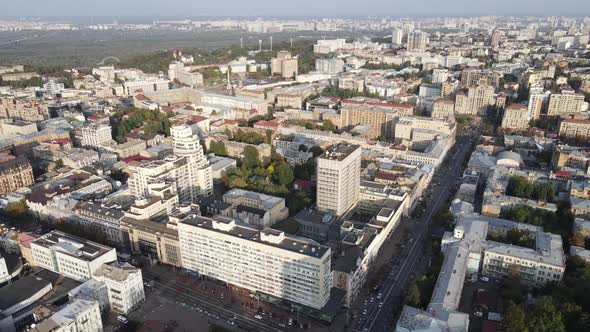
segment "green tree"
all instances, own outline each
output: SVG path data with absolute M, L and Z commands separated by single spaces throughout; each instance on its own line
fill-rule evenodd
M 293 171 L 290 166 L 286 162 L 282 162 L 278 167 L 276 172 L 277 176 L 277 179 L 279 183 L 286 186 L 292 183 L 294 178 Z
M 407 304 L 414 307 L 418 307 L 419 308 L 421 304 L 421 296 L 420 291 L 417 285 L 415 284 L 409 289 L 408 294 L 406 301 Z
M 321 155 L 324 151 L 321 147 L 317 146 L 314 146 L 310 148 L 309 151 L 310 152 L 312 153 L 314 158 L 315 158 Z
M 506 308 L 504 317 L 500 324 L 501 330 L 505 332 L 529 332 L 527 321 L 526 314 L 522 306 L 510 301 L 508 307 Z
M 110 176 L 113 180 L 121 182 L 123 184 L 127 183 L 128 177 L 129 179 L 129 174 L 120 169 L 113 169 L 110 174 Z
M 557 309 L 552 298 L 548 296 L 542 296 L 532 312 L 529 323 L 534 329 L 534 331 L 543 332 L 565 332 L 565 327 L 562 315 Z
M 25 201 L 23 200 L 18 201 L 20 202 L 10 204 L 7 206 L 5 210 L 8 215 L 14 218 L 20 218 L 25 217 L 28 211 L 28 207 Z
M 258 150 L 253 146 L 246 146 L 243 151 L 243 155 L 242 162 L 243 167 L 247 169 L 254 169 L 260 165 L 260 162 Z

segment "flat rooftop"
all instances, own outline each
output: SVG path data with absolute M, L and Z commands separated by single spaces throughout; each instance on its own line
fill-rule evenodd
M 313 257 L 322 257 L 330 248 L 318 244 L 308 239 L 292 236 L 280 231 L 268 228 L 262 231 L 249 226 L 237 223 L 234 219 L 218 216 L 211 218 L 196 216 L 195 217 L 181 221 L 181 224 L 189 225 L 194 227 L 206 229 L 210 231 L 228 235 L 248 241 L 256 242 L 277 248 Z
M 0 288 L 0 312 L 5 311 L 18 304 L 27 300 L 46 287 L 51 284 L 51 282 L 35 275 L 29 275 L 10 284 Z
M 351 154 L 358 149 L 360 149 L 360 145 L 353 145 L 341 143 L 331 147 L 322 154 L 319 158 L 325 159 L 342 161 Z
M 101 256 L 111 250 L 112 248 L 68 234 L 58 231 L 53 231 L 33 241 L 34 244 L 64 253 L 70 256 L 89 261 L 91 261 Z

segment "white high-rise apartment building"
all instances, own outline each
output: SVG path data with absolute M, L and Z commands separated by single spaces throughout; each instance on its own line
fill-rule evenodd
M 188 162 L 188 169 L 190 181 L 191 201 L 196 202 L 198 196 L 211 196 L 213 192 L 213 184 L 212 169 L 204 155 L 198 136 L 193 134 L 191 127 L 185 125 L 180 126 L 175 126 L 171 128 L 171 135 L 173 139 L 174 147 L 174 154 L 179 157 L 185 157 Z
M 145 299 L 145 295 L 141 269 L 136 268 L 127 263 L 115 263 L 109 264 L 104 264 L 94 273 L 93 278 L 107 285 L 109 302 L 112 310 L 118 313 L 126 314 L 139 306 Z
M 533 88 L 533 86 L 530 90 L 528 108 L 528 120 L 536 120 L 540 118 L 542 111 L 545 107 L 550 95 L 550 91 L 543 92 L 543 88 Z
M 330 148 L 318 158 L 317 177 L 317 206 L 319 210 L 332 213 L 338 216 L 340 216 L 356 205 L 359 199 L 360 185 L 361 155 L 361 148 L 357 145 L 339 144 Z
M 248 226 L 242 226 L 233 219 L 218 216 L 213 219 L 198 216 L 180 221 L 178 228 L 183 268 L 197 272 L 202 275 L 221 280 L 233 285 L 318 309 L 323 308 L 329 299 L 332 286 L 331 252 L 330 248 L 268 228 L 262 231 Z
M 408 33 L 407 50 L 411 52 L 425 52 L 426 49 L 429 42 L 429 38 L 427 33 L 418 30 Z
M 563 93 L 559 94 L 552 94 L 549 99 L 547 110 L 547 116 L 558 116 L 566 114 L 572 114 L 581 113 L 584 108 L 584 95 L 580 94 L 570 93 Z
M 112 130 L 111 126 L 104 124 L 99 124 L 94 123 L 87 125 L 82 128 L 82 134 L 81 145 L 85 147 L 94 148 L 99 148 L 110 143 L 112 139 Z
M 174 156 L 170 156 L 163 160 L 149 161 L 129 168 L 131 175 L 128 182 L 132 195 L 138 198 L 147 198 L 151 196 L 150 189 L 157 189 L 161 192 L 168 190 L 178 194 L 178 199 L 180 203 L 198 202 L 200 196 L 212 196 L 213 187 L 212 170 L 205 157 L 198 138 L 192 131 L 190 127 L 184 125 L 172 127 L 171 132 L 174 145 Z
M 41 267 L 63 275 L 70 278 L 81 281 L 90 279 L 95 271 L 99 269 L 103 264 L 115 261 L 117 258 L 115 249 L 61 232 L 57 231 L 52 231 L 31 242 L 31 250 L 34 263 Z
M 403 40 L 403 30 L 399 29 L 394 29 L 392 33 L 392 44 L 395 45 L 401 45 Z

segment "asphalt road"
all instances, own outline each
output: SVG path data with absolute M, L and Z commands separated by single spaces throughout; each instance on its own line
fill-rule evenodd
M 448 162 L 435 172 L 431 185 L 436 182 L 441 183 L 431 190 L 431 198 L 421 219 L 417 222 L 424 227 L 416 227 L 408 238 L 409 242 L 395 260 L 395 263 L 380 287 L 381 299 L 376 299 L 365 307 L 367 312 L 358 319 L 354 326 L 354 331 L 391 331 L 395 324 L 392 307 L 402 304 L 403 294 L 408 286 L 411 276 L 416 270 L 419 259 L 423 251 L 423 246 L 428 233 L 430 220 L 439 207 L 440 202 L 445 202 L 449 197 L 449 189 L 458 182 L 463 172 L 463 163 L 468 152 L 477 141 L 479 135 L 472 137 L 466 137 L 463 141 L 456 143 L 457 149 L 451 155 Z
M 201 314 L 209 316 L 214 321 L 221 325 L 225 325 L 228 320 L 232 319 L 235 323 L 234 327 L 238 327 L 243 330 L 253 331 L 272 332 L 281 331 L 282 329 L 278 327 L 278 323 L 272 321 L 265 316 L 261 321 L 252 317 L 248 317 L 235 312 L 226 307 L 213 303 L 208 299 L 204 298 L 201 294 L 190 289 L 180 287 L 174 282 L 163 283 L 155 280 L 154 276 L 145 273 L 145 270 L 143 276 L 145 281 L 153 284 L 151 291 L 159 296 L 163 296 L 178 302 L 183 303 L 196 309 L 202 309 Z M 217 320 L 212 317 L 216 315 L 220 317 Z M 231 328 L 228 324 L 226 327 Z

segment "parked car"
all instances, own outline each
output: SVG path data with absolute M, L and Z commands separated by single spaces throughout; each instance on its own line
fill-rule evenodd
M 485 282 L 489 282 L 490 278 L 489 280 L 489 277 L 485 276 L 481 276 L 480 279 L 481 281 Z
M 254 316 L 256 317 L 255 318 L 259 320 L 263 319 L 262 318 L 262 316 L 258 314 Z
M 475 311 L 474 314 L 476 317 L 483 317 L 483 313 L 479 311 Z
M 124 316 L 120 315 L 118 315 L 117 318 L 118 321 L 123 324 L 127 324 L 128 322 L 128 321 Z

